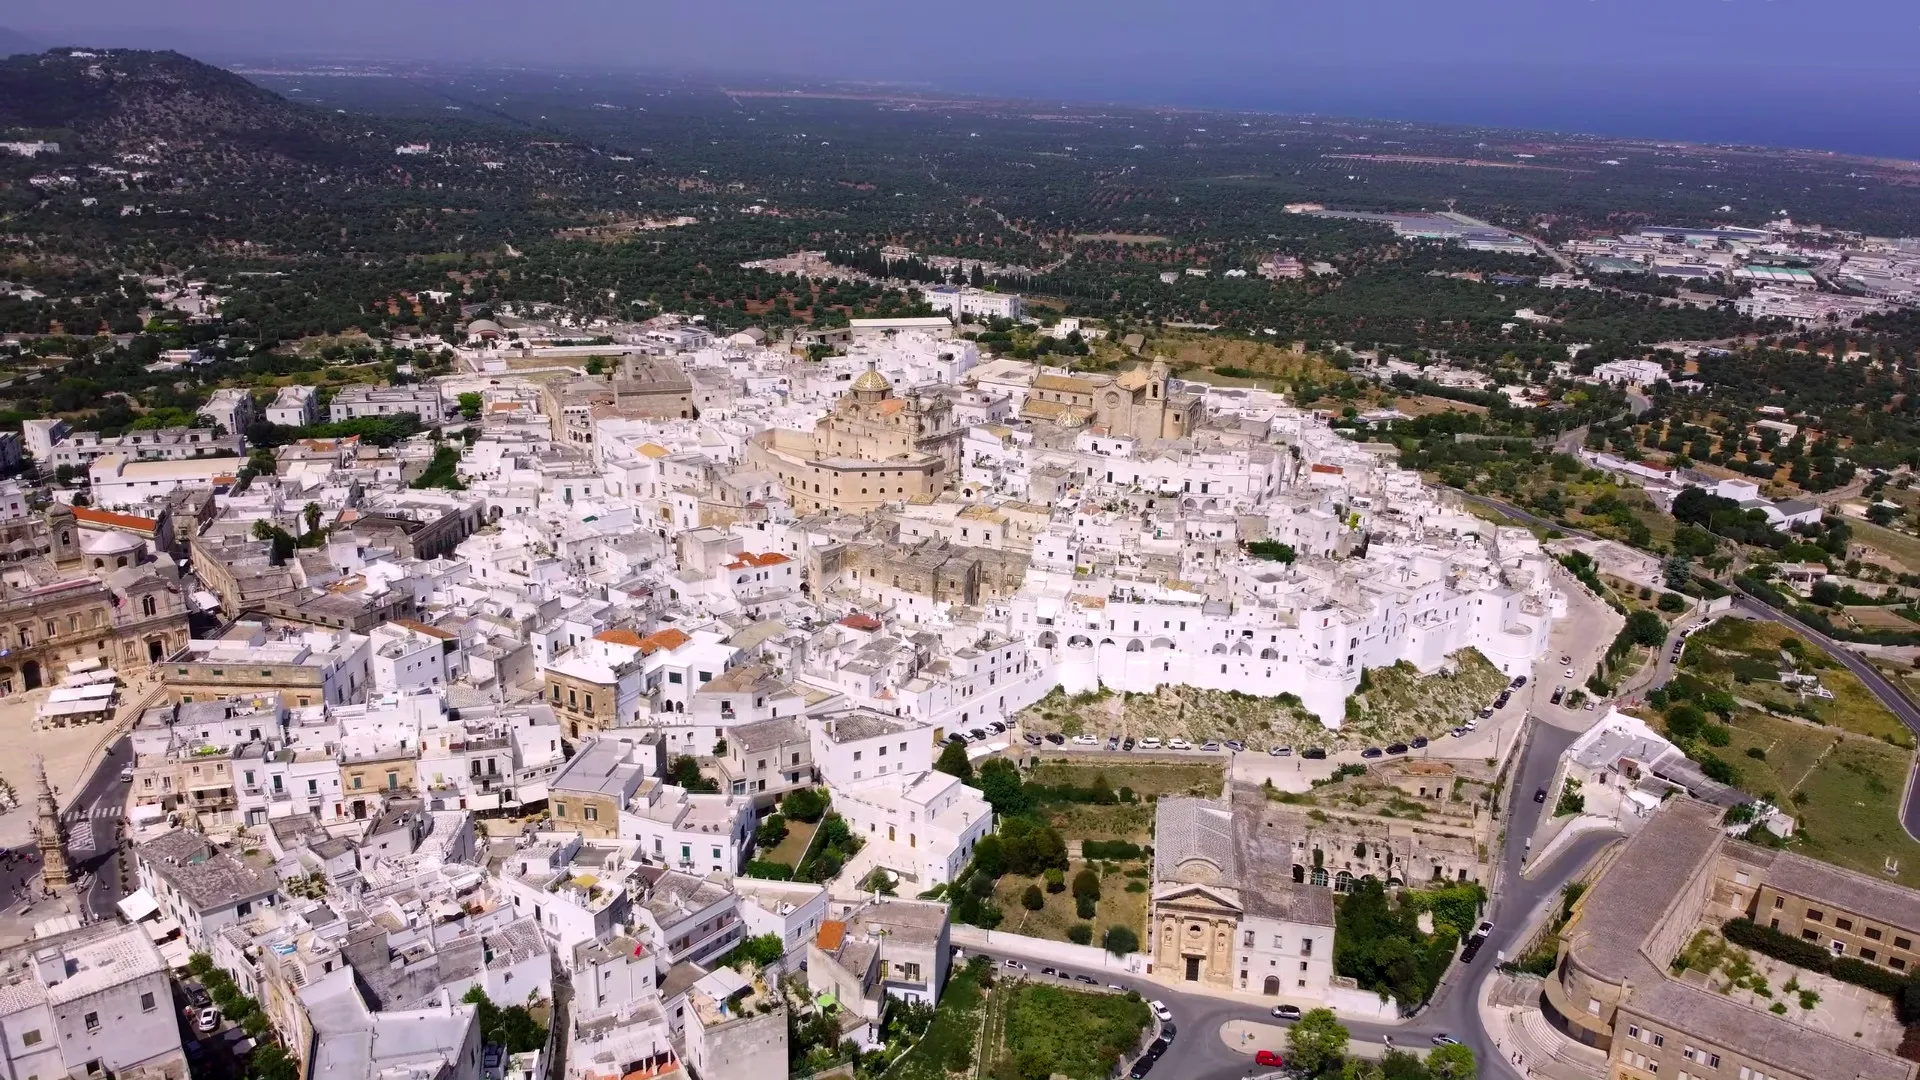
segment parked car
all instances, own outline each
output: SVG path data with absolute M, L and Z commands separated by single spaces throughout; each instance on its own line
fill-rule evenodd
M 1409 748 L 1405 743 L 1396 742 L 1390 744 L 1385 748 L 1385 752 L 1390 755 L 1398 755 L 1407 753 Z
M 1167 748 L 1174 750 L 1188 750 L 1192 749 L 1192 744 L 1183 738 L 1172 738 L 1166 744 Z
M 1510 692 L 1504 691 L 1497 696 L 1493 706 L 1496 710 L 1506 707 L 1511 698 Z
M 1321 747 L 1311 747 L 1304 751 L 1302 755 L 1304 758 L 1316 760 L 1324 760 L 1327 756 L 1327 751 Z
M 1494 707 L 1489 706 L 1482 709 L 1478 714 L 1479 718 L 1490 718 L 1494 712 Z
M 1566 692 L 1566 688 L 1563 686 L 1555 689 L 1550 698 L 1550 703 L 1556 705 L 1560 704 Z
M 1061 970 L 1056 973 L 1057 977 L 1063 980 L 1071 980 L 1075 978 L 1069 971 Z
M 1058 974 L 1057 970 L 1050 966 L 1041 968 L 1041 975 L 1053 976 Z
M 213 1032 L 219 1026 L 220 1016 L 218 1009 L 212 1006 L 208 1006 L 201 1009 L 195 1019 L 194 1027 L 197 1032 L 204 1034 Z
M 1172 1021 L 1173 1016 L 1170 1010 L 1164 1002 L 1156 999 L 1150 1002 L 1150 1008 L 1157 1020 L 1164 1024 Z
M 1369 747 L 1361 752 L 1362 758 L 1369 759 L 1379 758 L 1383 756 L 1383 751 L 1377 747 Z
M 1429 745 L 1429 741 L 1427 737 L 1423 736 L 1417 736 L 1410 741 L 1411 748 L 1416 749 L 1424 748 Z
M 1066 738 L 1061 733 L 1053 732 L 1045 736 L 1046 741 L 1056 746 L 1065 744 Z
M 1030 746 L 1039 746 L 1044 742 L 1040 736 L 1030 733 L 1023 734 L 1023 738 Z
M 1275 1051 L 1263 1049 L 1257 1051 L 1255 1057 L 1256 1065 L 1278 1068 L 1284 1065 L 1281 1055 Z
M 1574 671 L 1570 666 L 1564 670 L 1563 675 L 1565 678 L 1572 679 L 1574 676 Z
M 988 737 L 986 731 L 981 728 L 969 729 L 968 734 L 971 740 L 976 742 L 983 741 Z
M 1564 655 L 1560 657 L 1560 663 L 1566 665 L 1571 663 L 1571 655 Z
M 1107 989 L 1113 991 L 1121 993 L 1125 993 L 1127 989 L 1117 984 L 1107 984 Z
M 1277 1019 L 1293 1021 L 1299 1020 L 1302 1015 L 1302 1011 L 1298 1006 L 1286 1004 L 1274 1006 L 1270 1014 Z
M 1537 803 L 1544 803 L 1547 796 L 1547 789 L 1541 786 L 1535 793 L 1532 800 Z
M 1218 752 L 1222 745 L 1217 741 L 1209 740 L 1199 748 L 1205 752 Z
M 1454 738 L 1461 738 L 1465 736 L 1467 732 L 1466 727 L 1455 727 L 1449 734 Z
M 1584 711 L 1595 711 L 1596 707 L 1596 703 L 1590 700 L 1584 704 Z
M 1157 1060 L 1153 1056 L 1143 1055 L 1135 1064 L 1129 1074 L 1130 1080 L 1141 1080 L 1149 1074 Z
M 967 744 L 970 740 L 966 734 L 960 732 L 956 732 L 948 736 L 946 743 L 957 743 L 963 745 Z
M 1270 748 L 1268 752 L 1270 756 L 1279 757 L 1284 757 L 1289 756 L 1294 752 L 1290 746 L 1275 746 Z
M 1491 921 L 1481 921 L 1472 936 L 1485 938 L 1495 926 Z
M 1478 717 L 1470 717 L 1462 726 L 1465 730 L 1470 731 L 1477 730 Z
M 1073 976 L 1076 981 L 1092 986 L 1098 986 L 1097 981 L 1093 978 L 1084 974 Z
M 1077 745 L 1093 745 L 1098 743 L 1098 737 L 1091 734 L 1083 733 L 1072 738 L 1072 742 Z
M 1516 689 L 1524 687 L 1528 682 L 1528 676 L 1524 675 L 1519 675 L 1510 684 L 1511 688 Z
M 1156 749 L 1160 748 L 1162 744 L 1160 738 L 1150 736 L 1141 739 L 1138 745 L 1141 749 L 1148 750 Z
M 1003 966 L 1010 969 L 1024 970 L 1025 965 L 1016 959 L 1008 958 L 1003 961 Z
M 1131 752 L 1135 747 L 1136 741 L 1133 737 L 1129 736 L 1122 741 L 1121 750 Z
M 1160 1034 L 1157 1044 L 1161 1045 L 1163 1049 L 1172 1042 L 1177 1034 L 1177 1026 L 1170 1021 L 1162 1023 Z
M 1436 1046 L 1444 1046 L 1457 1044 L 1458 1040 L 1447 1034 L 1443 1033 L 1439 1033 L 1431 1036 L 1431 1042 Z
M 1106 745 L 1106 749 L 1111 752 L 1119 747 L 1119 737 L 1116 735 L 1111 735 L 1107 737 Z
M 1230 750 L 1236 752 L 1243 752 L 1247 749 L 1244 741 L 1236 739 L 1234 740 L 1228 740 L 1223 744 Z
M 987 731 L 994 734 L 1000 734 L 1006 732 L 1007 728 L 1006 723 L 996 721 L 987 724 Z

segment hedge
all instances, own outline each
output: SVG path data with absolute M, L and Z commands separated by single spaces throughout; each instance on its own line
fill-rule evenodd
M 1907 1012 L 1910 1001 L 1920 995 L 1920 976 L 1903 976 L 1872 963 L 1848 956 L 1836 957 L 1820 945 L 1792 937 L 1769 927 L 1762 927 L 1746 917 L 1727 921 L 1722 928 L 1723 935 L 1731 942 L 1802 968 L 1830 975 L 1835 978 L 1893 998 Z
M 1081 845 L 1083 859 L 1091 860 L 1128 860 L 1142 857 L 1142 849 L 1139 845 L 1123 840 L 1102 841 L 1098 840 L 1085 840 Z

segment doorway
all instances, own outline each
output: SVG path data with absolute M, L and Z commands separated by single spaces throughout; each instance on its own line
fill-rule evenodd
M 1184 958 L 1185 962 L 1185 980 L 1199 982 L 1201 958 L 1188 956 Z
M 38 661 L 30 660 L 22 664 L 22 674 L 25 690 L 31 691 L 41 687 L 42 683 L 41 667 Z

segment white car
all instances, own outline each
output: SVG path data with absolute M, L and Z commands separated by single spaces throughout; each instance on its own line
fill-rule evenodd
M 1095 736 L 1091 734 L 1081 734 L 1073 737 L 1071 742 L 1081 745 L 1096 745 L 1100 740 Z
M 1175 750 L 1187 750 L 1192 749 L 1192 744 L 1186 740 L 1181 738 L 1175 738 L 1168 741 L 1167 748 Z
M 1161 1023 L 1172 1022 L 1173 1016 L 1170 1010 L 1162 1000 L 1154 1000 L 1150 1002 L 1150 1007 L 1154 1015 Z
M 1574 671 L 1571 667 L 1564 670 L 1564 677 L 1571 679 L 1574 677 Z
M 1147 750 L 1156 749 L 1160 748 L 1162 744 L 1158 737 L 1147 737 L 1140 740 L 1138 744 L 1139 748 Z
M 119 778 L 122 783 L 130 783 L 134 780 L 135 774 L 135 769 L 133 765 L 129 764 L 120 771 Z

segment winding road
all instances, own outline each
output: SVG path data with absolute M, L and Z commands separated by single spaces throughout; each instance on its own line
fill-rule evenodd
M 1454 964 L 1431 1002 L 1406 1023 L 1343 1022 L 1356 1042 L 1380 1044 L 1390 1037 L 1401 1049 L 1426 1050 L 1435 1034 L 1449 1034 L 1474 1050 L 1481 1077 L 1522 1080 L 1482 1026 L 1478 1003 L 1483 982 L 1494 973 L 1504 954 L 1516 948 L 1528 914 L 1553 898 L 1597 853 L 1616 838 L 1611 832 L 1583 835 L 1545 867 L 1533 867 L 1531 877 L 1521 873 L 1530 838 L 1545 808 L 1529 795 L 1550 782 L 1561 754 L 1578 733 L 1531 717 L 1531 742 L 1503 797 L 1515 799 L 1502 850 L 1498 889 L 1485 915 L 1495 926 L 1473 965 Z M 1099 982 L 1136 990 L 1144 997 L 1166 1002 L 1180 1034 L 1153 1072 L 1152 1080 L 1243 1080 L 1257 1071 L 1251 1055 L 1255 1049 L 1285 1050 L 1284 1045 L 1247 1046 L 1243 1052 L 1226 1044 L 1219 1034 L 1222 1025 L 1235 1020 L 1275 1025 L 1268 1011 L 1275 1000 L 1182 991 L 1176 983 L 1115 971 L 1086 971 Z M 998 965 L 1010 958 L 1026 963 L 1029 978 L 1037 978 L 1042 965 L 1061 966 L 1057 960 L 1005 946 L 968 949 L 991 957 Z M 1296 1002 L 1309 1009 L 1313 1002 Z

